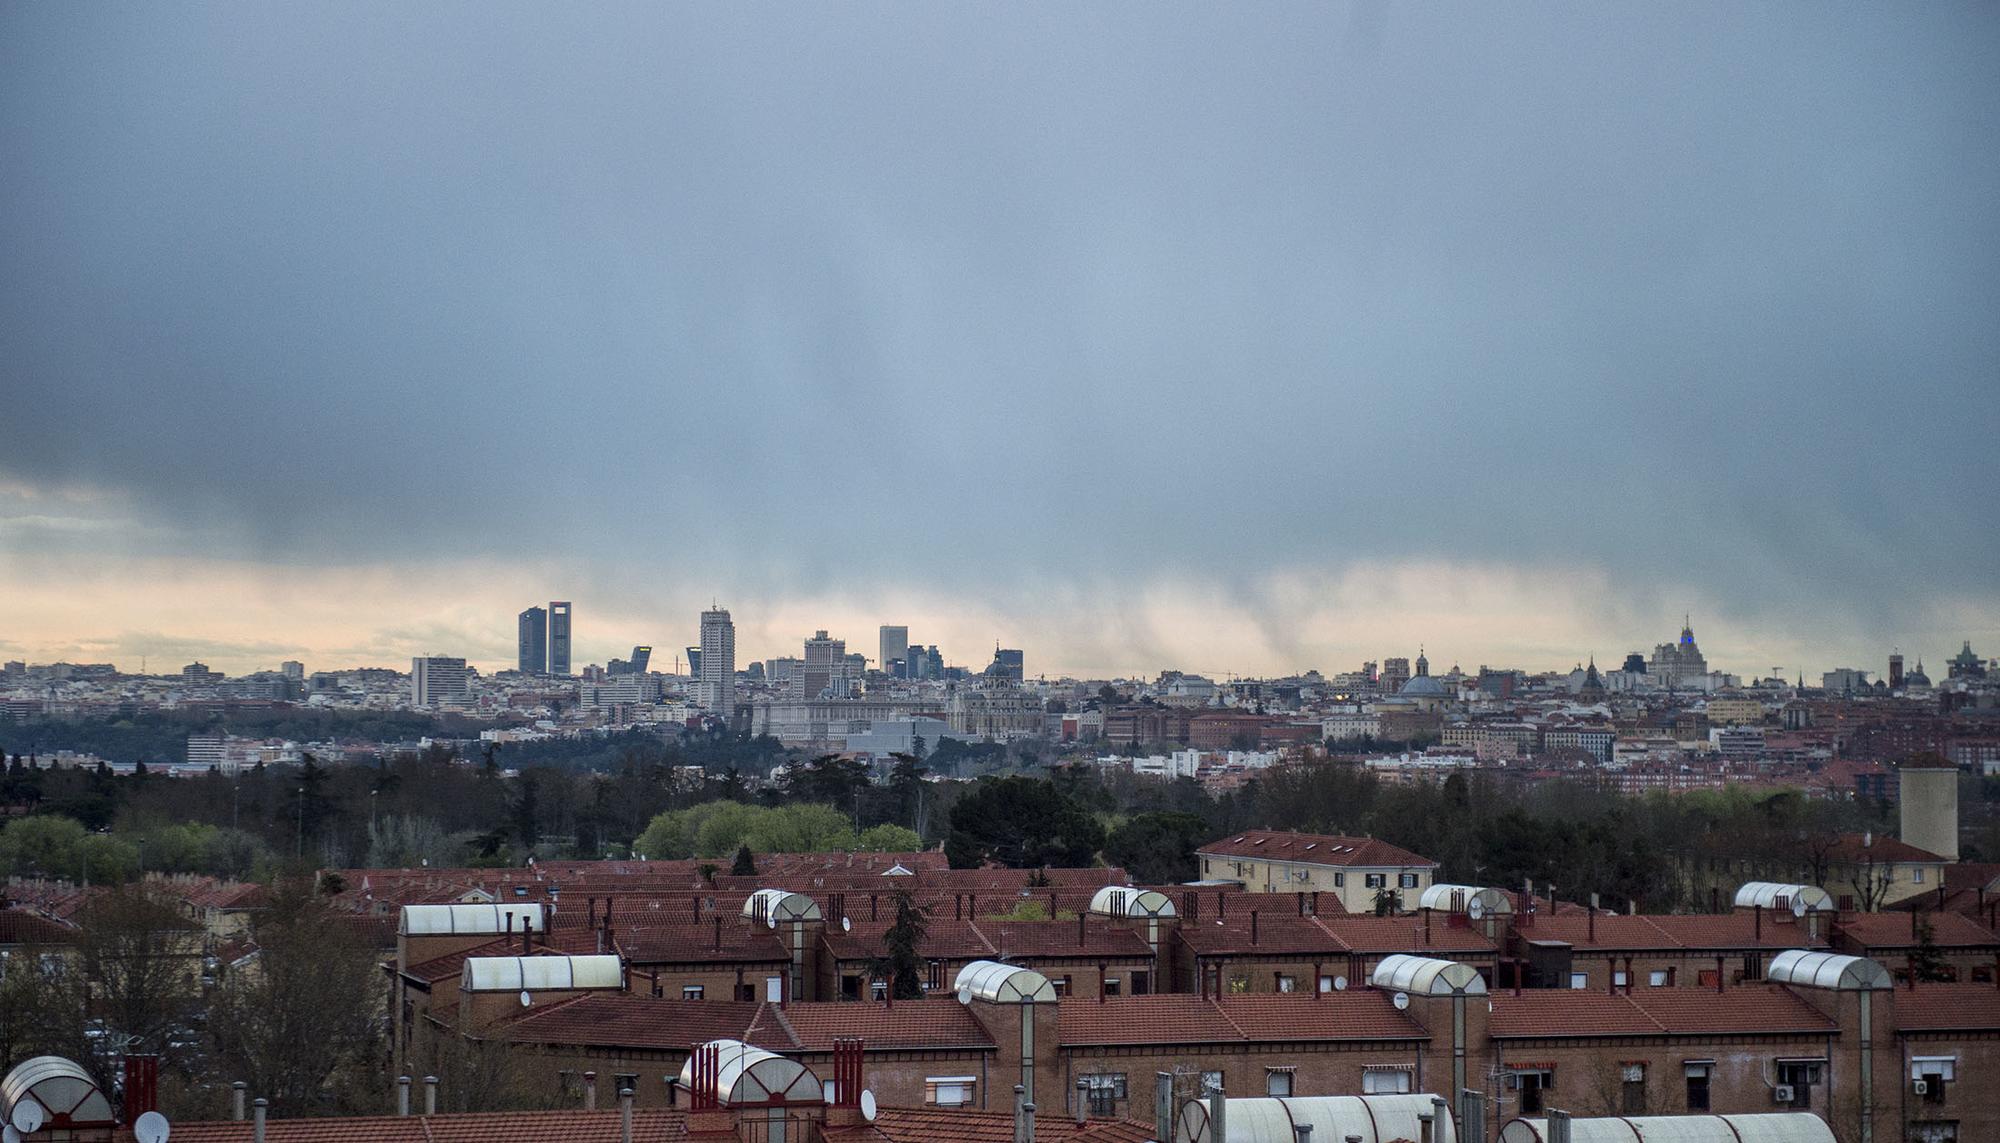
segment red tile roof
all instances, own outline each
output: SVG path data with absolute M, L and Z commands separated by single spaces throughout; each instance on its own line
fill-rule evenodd
M 1911 948 L 1919 943 L 1914 931 L 1917 925 L 1927 923 L 1931 926 L 1934 942 L 1941 948 L 1967 948 L 1990 949 L 2000 945 L 2000 935 L 1966 916 L 1947 912 L 1921 915 L 1913 913 L 1850 914 L 1842 917 L 1836 927 L 1836 938 L 1845 949 L 1862 950 Z
M 1939 983 L 1921 983 L 1896 989 L 1894 996 L 1896 1025 L 1900 1031 L 2000 1031 L 2000 990 L 1991 984 Z
M 0 910 L 0 946 L 46 945 L 75 943 L 78 936 L 77 929 L 40 915 L 18 910 Z
M 1332 866 L 1361 867 L 1436 868 L 1436 862 L 1378 839 L 1259 830 L 1253 830 L 1228 836 L 1199 847 L 1197 854 L 1233 858 L 1250 858 Z
M 1333 994 L 1247 994 L 1207 1000 L 1174 994 L 1109 998 L 1100 1003 L 1083 1000 L 1064 1001 L 1059 1010 L 1059 1039 L 1066 1046 L 1293 1042 L 1303 1040 L 1428 1039 L 1428 1034 L 1408 1015 L 1395 1009 L 1388 995 L 1368 988 Z
M 965 1047 L 984 1049 L 995 1047 L 993 1039 L 965 1007 L 949 997 L 893 1004 L 820 1002 L 794 1004 L 775 1014 L 788 1027 L 797 1046 L 802 1050 L 830 1052 L 836 1037 L 862 1037 L 869 1050 L 930 1049 Z
M 746 1040 L 770 1048 L 790 1045 L 790 1035 L 778 1032 L 778 1044 L 753 1037 L 752 1029 L 758 1026 L 763 1003 L 719 1000 L 692 1001 L 621 994 L 596 994 L 575 997 L 513 1016 L 488 1034 L 510 1042 L 662 1050 L 685 1050 L 691 1045 L 724 1038 Z
M 1493 1038 L 1566 1038 L 1641 1035 L 1680 1035 L 1687 1036 L 1768 1033 L 1818 1034 L 1837 1030 L 1837 1024 L 1783 987 L 1775 985 L 1742 985 L 1717 992 L 1703 989 L 1673 988 L 1638 990 L 1629 995 L 1580 990 L 1547 989 L 1495 994 L 1488 1032 Z
M 789 961 L 789 955 L 775 932 L 761 926 L 753 928 L 739 918 L 718 917 L 700 925 L 685 923 L 612 925 L 617 950 L 634 964 L 749 963 L 765 964 Z
M 1826 855 L 1834 862 L 1843 864 L 1900 862 L 1905 863 L 1946 863 L 1947 859 L 1941 855 L 1924 850 L 1892 837 L 1857 834 L 1840 835 Z
M 470 1113 L 428 1116 L 274 1119 L 267 1122 L 267 1143 L 485 1143 L 497 1139 L 520 1140 L 524 1143 L 616 1143 L 620 1138 L 620 1111 L 614 1109 L 591 1112 L 581 1110 Z M 686 1136 L 685 1113 L 679 1110 L 634 1108 L 634 1143 L 677 1143 Z M 251 1143 L 253 1124 L 247 1121 L 176 1122 L 171 1130 L 174 1143 Z
M 1599 913 L 1594 920 L 1586 914 L 1538 917 L 1532 925 L 1518 931 L 1530 941 L 1565 941 L 1581 951 L 1691 951 L 1754 948 L 1779 949 L 1824 946 L 1825 941 L 1807 942 L 1804 928 L 1788 915 L 1781 920 L 1768 912 L 1761 917 L 1746 912 L 1725 914 L 1639 915 Z
M 1102 918 L 1086 918 L 1082 928 L 1074 921 L 1016 922 L 981 921 L 976 924 L 995 948 L 1000 959 L 1012 961 L 1023 958 L 1101 957 L 1121 959 L 1147 958 L 1152 953 L 1144 938 L 1130 929 L 1107 924 Z

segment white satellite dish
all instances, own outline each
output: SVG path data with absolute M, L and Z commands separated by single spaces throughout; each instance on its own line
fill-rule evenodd
M 841 925 L 843 932 L 849 932 L 852 928 L 852 923 L 850 918 L 843 916 L 841 920 Z
M 1469 919 L 1478 920 L 1482 919 L 1485 911 L 1483 903 L 1480 899 L 1474 898 L 1467 904 L 1467 912 Z
M 1399 1010 L 1406 1010 L 1411 1002 L 1407 992 L 1399 991 L 1394 994 L 1392 1001 L 1395 1008 Z
M 519 995 L 520 1004 L 524 1007 L 529 1007 L 532 1003 L 532 998 L 530 992 L 524 989 Z
M 24 1097 L 15 1104 L 10 1116 L 10 1125 L 23 1135 L 31 1134 L 43 1127 L 46 1117 L 45 1109 L 33 1097 Z
M 136 1143 L 167 1143 L 171 1132 L 169 1120 L 158 1111 L 148 1111 L 137 1117 L 132 1127 Z
M 769 928 L 775 930 L 778 926 L 779 922 L 775 915 L 767 916 L 767 924 Z
M 1333 981 L 1333 988 L 1337 991 L 1345 991 L 1348 987 L 1348 979 L 1343 975 L 1341 976 L 1336 976 Z
M 878 1108 L 876 1098 L 872 1090 L 864 1089 L 861 1093 L 859 1099 L 861 1113 L 865 1120 L 872 1122 L 876 1121 Z
M 1795 897 L 1792 902 L 1791 910 L 1795 917 L 1803 918 L 1809 910 L 1806 901 L 1801 897 Z
M 956 993 L 958 1002 L 962 1005 L 969 1005 L 973 997 L 972 991 L 969 986 L 960 986 Z

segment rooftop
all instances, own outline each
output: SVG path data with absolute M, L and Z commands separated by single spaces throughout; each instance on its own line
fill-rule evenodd
M 1223 838 L 1199 847 L 1198 854 L 1222 857 L 1259 859 L 1344 867 L 1365 867 L 1436 868 L 1437 862 L 1377 839 L 1271 831 L 1248 831 Z

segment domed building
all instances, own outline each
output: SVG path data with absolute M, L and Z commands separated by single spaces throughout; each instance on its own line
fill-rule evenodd
M 1421 711 L 1432 711 L 1452 701 L 1453 693 L 1440 681 L 1430 676 L 1428 662 L 1421 649 L 1415 665 L 1416 674 L 1400 687 L 1396 698 L 1410 701 Z

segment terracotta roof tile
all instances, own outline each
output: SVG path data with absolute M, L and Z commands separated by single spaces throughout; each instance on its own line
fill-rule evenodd
M 1913 930 L 1919 924 L 1927 922 L 1932 928 L 1934 941 L 1940 948 L 1991 948 L 2000 945 L 2000 935 L 1966 916 L 1947 912 L 1920 916 L 1913 913 L 1850 914 L 1842 917 L 1836 926 L 1836 936 L 1843 947 L 1856 950 L 1912 948 L 1919 943 Z
M 693 1044 L 720 1038 L 744 1039 L 772 1047 L 765 1039 L 753 1038 L 751 1031 L 764 1005 L 756 1002 L 662 999 L 621 994 L 599 994 L 574 997 L 513 1016 L 489 1034 L 509 1042 L 669 1050 L 683 1050 Z
M 984 1027 L 955 999 L 935 998 L 894 1004 L 825 1002 L 792 1004 L 782 1012 L 800 1048 L 812 1051 L 831 1051 L 835 1037 L 862 1037 L 870 1050 L 967 1047 L 990 1048 L 996 1046 Z
M 580 1110 L 474 1113 L 427 1116 L 274 1119 L 267 1122 L 267 1143 L 482 1143 L 499 1138 L 536 1143 L 617 1143 L 620 1137 L 620 1111 L 613 1109 L 591 1112 Z M 250 1143 L 254 1124 L 244 1121 L 175 1122 L 172 1129 L 173 1143 Z M 686 1136 L 684 1112 L 672 1109 L 634 1109 L 634 1143 L 677 1143 Z
M 19 910 L 0 910 L 0 946 L 46 945 L 75 943 L 79 934 L 75 928 L 40 915 Z
M 612 925 L 617 950 L 635 964 L 715 963 L 722 962 L 768 963 L 789 961 L 788 954 L 775 932 L 761 926 L 752 928 L 739 918 L 718 918 L 703 924 L 635 924 L 628 926 Z
M 1083 940 L 1079 942 L 1079 924 L 1073 921 L 1019 922 L 978 921 L 978 928 L 995 948 L 999 959 L 1012 961 L 1018 958 L 1105 957 L 1127 959 L 1148 957 L 1152 953 L 1144 938 L 1130 929 L 1107 924 L 1102 918 L 1087 918 L 1081 929 Z
M 1251 858 L 1339 866 L 1436 868 L 1436 862 L 1378 839 L 1259 830 L 1253 830 L 1224 837 L 1197 848 L 1199 854 L 1233 858 Z
M 1429 1035 L 1408 1015 L 1395 1009 L 1388 994 L 1366 988 L 1331 994 L 1249 994 L 1204 1000 L 1173 994 L 1066 1001 L 1059 1010 L 1059 1036 L 1064 1045 L 1202 1044 L 1344 1040 L 1427 1039 Z
M 1613 995 L 1594 991 L 1551 989 L 1495 994 L 1488 1028 L 1493 1038 L 1560 1038 L 1640 1035 L 1716 1035 L 1746 1033 L 1822 1033 L 1838 1029 L 1836 1023 L 1784 988 L 1776 985 L 1744 985 L 1717 992 L 1702 989 L 1668 988 Z
M 1894 999 L 1897 1027 L 1903 1031 L 2000 1031 L 2000 991 L 1991 984 L 1937 983 L 1921 983 L 1896 989 Z

